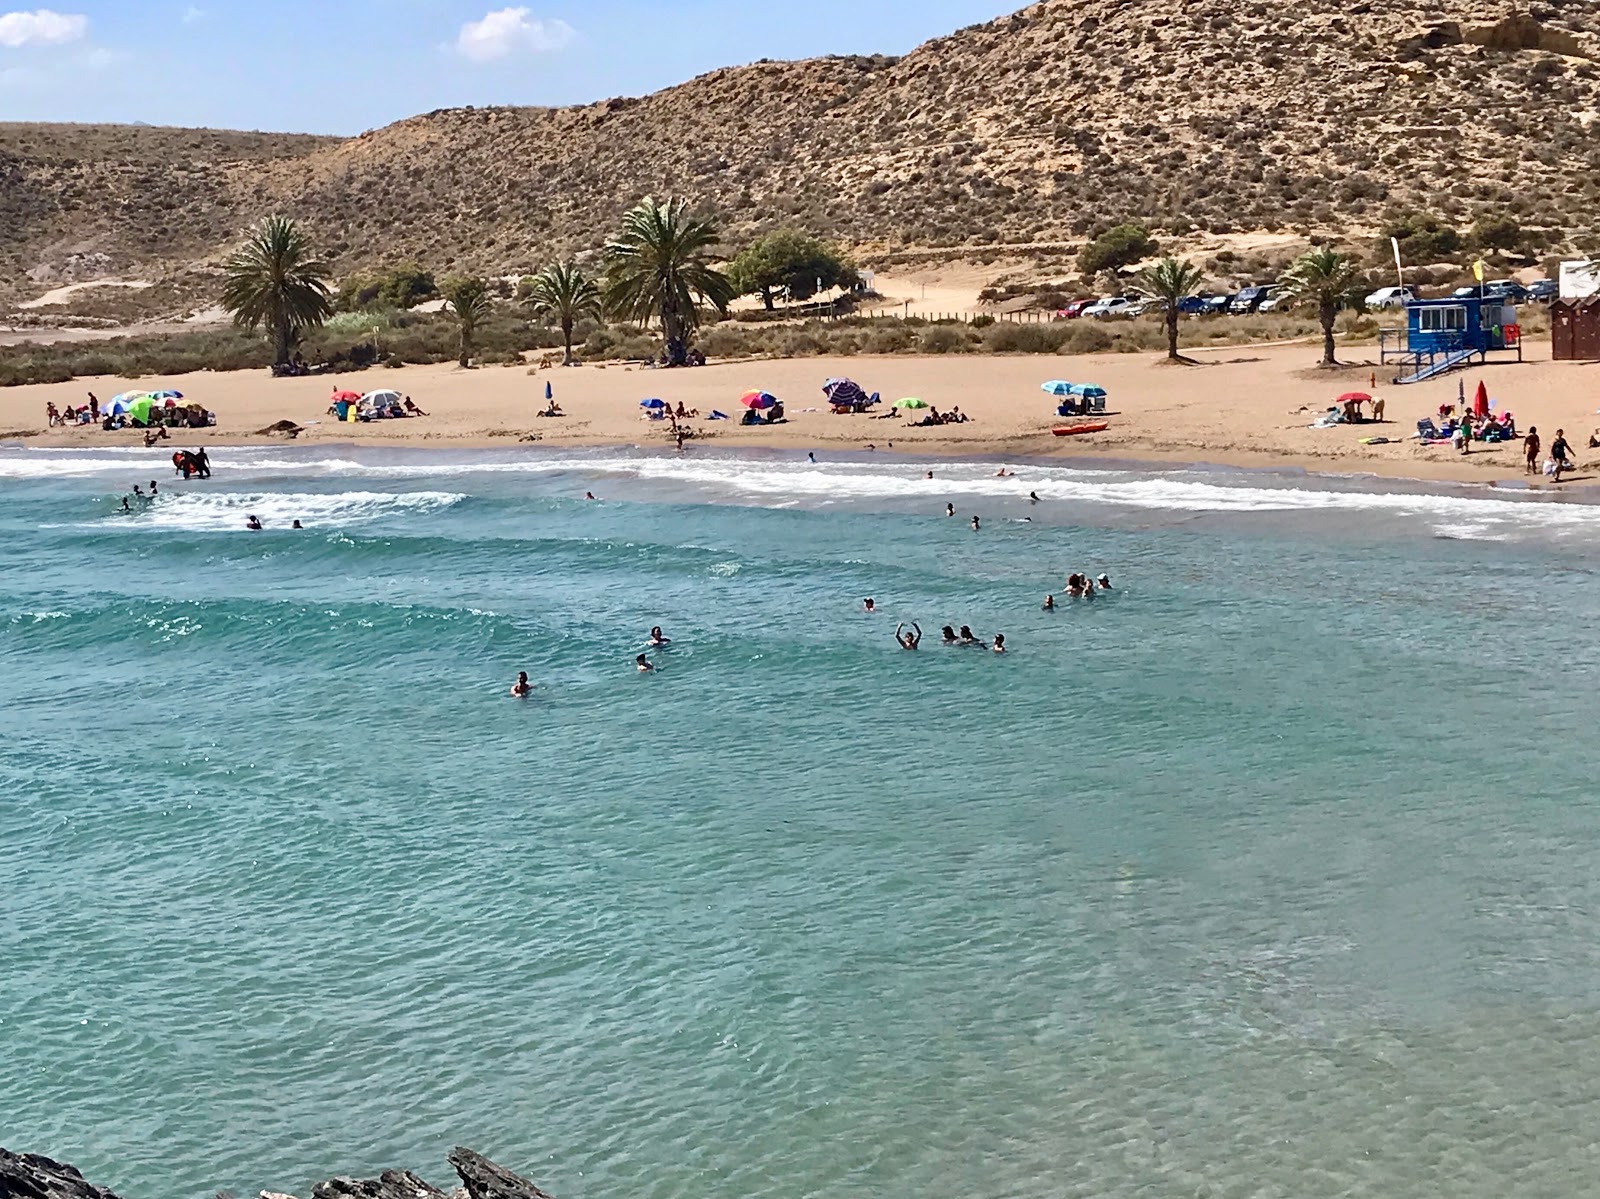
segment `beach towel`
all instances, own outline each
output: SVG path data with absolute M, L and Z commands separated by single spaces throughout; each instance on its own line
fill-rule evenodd
M 726 420 L 730 418 L 727 415 L 718 410 L 714 410 L 709 413 L 708 419 L 713 420 Z

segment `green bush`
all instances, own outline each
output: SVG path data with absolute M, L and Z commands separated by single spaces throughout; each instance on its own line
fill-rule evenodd
M 998 353 L 1055 353 L 1067 339 L 1072 327 L 1068 322 L 1053 322 L 1049 324 L 1021 324 L 1010 322 L 998 322 L 985 333 L 985 346 L 988 351 Z
M 1085 277 L 1091 278 L 1105 270 L 1112 270 L 1131 265 L 1158 252 L 1159 244 L 1150 237 L 1143 225 L 1128 223 L 1110 229 L 1091 240 L 1081 251 L 1078 258 L 1079 269 Z
M 952 325 L 936 325 L 922 333 L 917 344 L 922 352 L 935 354 L 964 353 L 971 347 L 965 328 Z

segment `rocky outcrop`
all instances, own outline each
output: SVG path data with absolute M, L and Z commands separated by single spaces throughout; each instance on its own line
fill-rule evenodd
M 40 1155 L 12 1153 L 0 1147 L 0 1199 L 118 1199 L 111 1190 L 87 1182 L 76 1168 Z
M 457 1146 L 448 1157 L 464 1185 L 448 1194 L 408 1170 L 389 1170 L 368 1179 L 340 1177 L 316 1184 L 312 1189 L 313 1199 L 552 1199 L 537 1185 L 470 1149 Z M 0 1199 L 119 1199 L 111 1190 L 87 1182 L 76 1168 L 39 1155 L 12 1153 L 0 1147 Z M 259 1199 L 293 1199 L 288 1195 L 263 1190 Z
M 445 1193 L 409 1171 L 387 1170 L 374 1179 L 356 1179 L 341 1177 L 315 1184 L 312 1191 L 313 1199 L 446 1199 Z
M 458 1146 L 451 1153 L 448 1159 L 459 1175 L 470 1199 L 552 1199 L 549 1195 L 531 1182 L 514 1173 L 499 1166 L 473 1150 Z

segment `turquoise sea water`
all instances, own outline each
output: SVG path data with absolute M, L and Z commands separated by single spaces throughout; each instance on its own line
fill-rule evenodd
M 331 449 L 218 451 L 213 481 L 170 484 L 154 453 L 0 451 L 0 1144 L 64 1158 L 131 1199 L 186 1199 L 404 1166 L 443 1183 L 449 1146 L 471 1144 L 561 1196 L 745 1199 L 755 1196 L 1487 1196 L 1587 1194 L 1600 1163 L 1600 835 L 1594 506 L 1202 472 L 1095 471 L 1024 465 L 1007 481 L 988 463 L 838 462 L 594 454 L 386 455 Z M 1038 601 L 1075 569 L 1111 572 L 1115 594 L 1042 613 Z M 935 645 L 945 622 L 1007 634 L 1006 656 Z M 155 473 L 165 494 L 132 517 L 113 511 L 122 489 Z M 675 639 L 646 677 L 630 661 L 656 623 Z M 918 619 L 928 639 L 915 655 L 893 645 L 897 620 Z M 505 696 L 518 668 L 539 687 L 527 703 Z

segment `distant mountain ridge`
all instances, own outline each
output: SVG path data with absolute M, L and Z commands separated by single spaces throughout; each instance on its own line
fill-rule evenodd
M 342 268 L 413 256 L 438 269 L 515 270 L 600 244 L 622 210 L 643 194 L 679 193 L 720 214 L 732 235 L 781 223 L 877 249 L 1063 241 L 1129 217 L 1178 233 L 1188 228 L 1370 227 L 1394 209 L 1432 210 L 1464 226 L 1485 212 L 1570 234 L 1593 233 L 1600 213 L 1600 7 L 1591 0 L 1546 0 L 1514 15 L 1490 0 L 1305 0 L 1288 6 L 1249 0 L 1045 0 L 1020 12 L 928 42 L 903 57 L 846 57 L 724 68 L 652 95 L 575 107 L 438 110 L 348 140 L 147 128 L 0 125 L 0 293 L 16 294 L 87 271 L 123 274 L 212 262 L 250 220 L 275 209 L 305 218 Z

